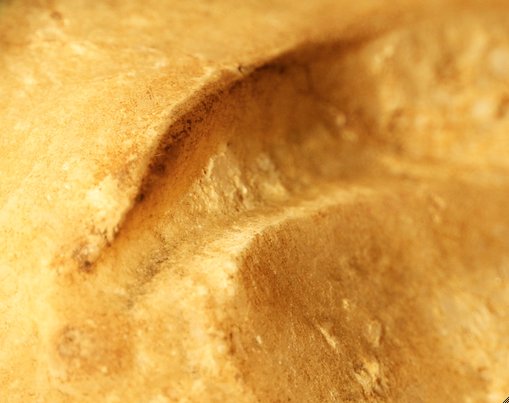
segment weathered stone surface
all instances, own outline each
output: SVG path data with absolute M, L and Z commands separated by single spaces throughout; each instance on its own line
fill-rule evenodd
M 16 1 L 0 3 L 0 173 L 0 400 L 10 402 L 216 402 L 432 401 L 499 402 L 509 394 L 509 213 L 507 206 L 509 191 L 509 15 L 503 2 L 450 1 L 445 5 L 440 2 L 312 1 L 213 2 L 157 1 L 88 2 L 62 1 Z

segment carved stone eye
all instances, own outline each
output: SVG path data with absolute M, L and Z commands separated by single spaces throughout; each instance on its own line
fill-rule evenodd
M 0 402 L 150 402 L 500 402 L 509 394 L 509 320 L 509 19 L 508 6 L 501 1 L 383 2 L 334 0 L 214 1 L 17 1 L 0 2 Z

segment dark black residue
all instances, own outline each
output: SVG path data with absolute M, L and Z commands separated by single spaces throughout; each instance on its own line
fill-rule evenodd
M 142 192 L 138 193 L 138 194 L 135 199 L 136 203 L 142 203 L 145 198 L 145 194 Z

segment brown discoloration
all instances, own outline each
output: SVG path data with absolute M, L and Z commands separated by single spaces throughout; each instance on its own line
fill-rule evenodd
M 115 376 L 126 370 L 132 363 L 131 331 L 127 323 L 109 314 L 103 315 L 99 314 L 76 325 L 66 325 L 58 332 L 55 338 L 55 352 L 63 364 L 67 379 L 72 382 L 96 376 Z
M 85 272 L 90 272 L 92 269 L 94 257 L 91 256 L 89 252 L 89 246 L 85 243 L 84 243 L 73 252 L 73 258 L 77 264 L 79 269 Z

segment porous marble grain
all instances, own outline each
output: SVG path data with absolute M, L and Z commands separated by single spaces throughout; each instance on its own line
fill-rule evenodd
M 509 112 L 509 10 L 504 2 L 488 1 L 213 1 L 43 1 L 11 0 L 0 4 L 0 402 L 341 402 L 345 401 L 500 402 L 509 394 Z

